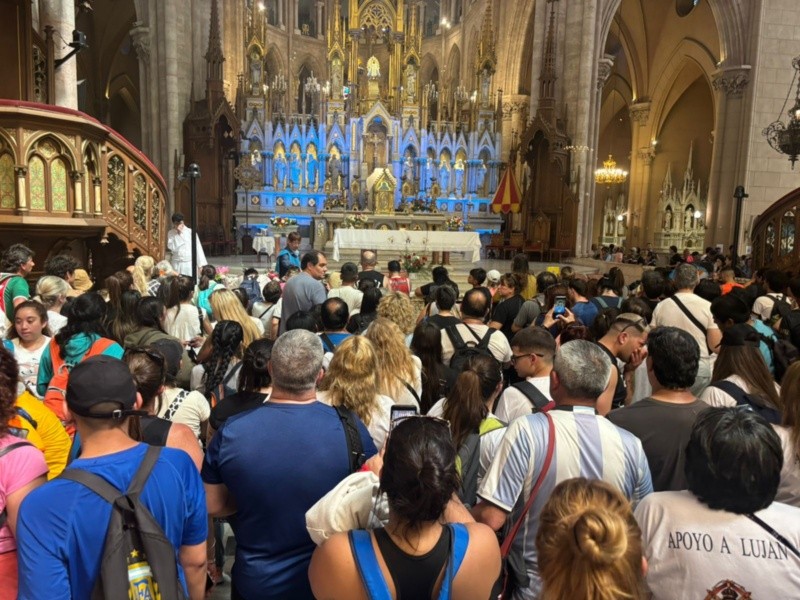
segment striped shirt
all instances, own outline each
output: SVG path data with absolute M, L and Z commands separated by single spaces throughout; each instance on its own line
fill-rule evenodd
M 526 520 L 514 541 L 514 551 L 523 553 L 530 584 L 528 589 L 515 592 L 515 599 L 533 600 L 538 597 L 541 590 L 535 544 L 540 512 L 556 485 L 563 480 L 578 477 L 604 480 L 618 489 L 635 504 L 653 490 L 647 459 L 639 439 L 595 413 L 594 408 L 575 406 L 570 410 L 556 409 L 549 412 L 554 422 L 556 440 L 552 462 Z M 548 423 L 545 414 L 538 413 L 521 417 L 511 423 L 479 488 L 478 496 L 510 513 L 507 522 L 508 527 L 516 521 L 544 464 L 548 442 Z

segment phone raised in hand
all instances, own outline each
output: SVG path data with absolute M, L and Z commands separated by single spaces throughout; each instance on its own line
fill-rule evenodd
M 418 410 L 417 406 L 408 404 L 410 405 L 393 405 L 390 410 L 390 432 L 396 424 L 406 418 L 418 415 Z
M 553 311 L 553 316 L 556 317 L 566 315 L 566 296 L 562 295 L 555 296 L 555 301 Z

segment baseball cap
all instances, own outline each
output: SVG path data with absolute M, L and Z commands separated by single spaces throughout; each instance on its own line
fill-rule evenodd
M 495 283 L 499 282 L 499 281 L 501 277 L 501 273 L 497 270 L 492 270 L 488 271 L 486 275 L 487 279 L 487 282 L 491 282 Z
M 119 359 L 106 355 L 95 355 L 84 360 L 72 368 L 69 375 L 66 392 L 66 399 L 69 410 L 75 414 L 84 417 L 107 419 L 122 419 L 131 415 L 146 415 L 146 411 L 133 410 L 136 399 L 137 390 L 132 376 L 126 364 Z M 93 407 L 105 403 L 117 404 L 119 408 L 110 412 L 94 412 Z
M 183 357 L 183 347 L 176 339 L 168 338 L 163 338 L 153 342 L 150 347 L 161 353 L 165 359 L 165 369 L 168 379 L 174 380 L 177 376 L 179 371 L 181 361 Z

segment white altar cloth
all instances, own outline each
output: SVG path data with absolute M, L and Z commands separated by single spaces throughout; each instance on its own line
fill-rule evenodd
M 466 257 L 477 263 L 480 259 L 481 242 L 477 232 L 425 231 L 397 230 L 380 230 L 340 228 L 335 231 L 333 243 L 333 259 L 338 261 L 340 249 L 349 248 L 385 250 L 393 251 L 399 256 L 407 252 L 464 252 Z
M 275 240 L 272 236 L 258 235 L 253 238 L 253 250 L 259 254 L 263 252 L 268 255 L 273 255 L 275 251 Z

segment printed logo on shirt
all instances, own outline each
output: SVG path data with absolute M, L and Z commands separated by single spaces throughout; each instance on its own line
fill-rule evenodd
M 729 580 L 723 580 L 716 584 L 705 596 L 704 600 L 750 600 L 752 596 L 745 588 L 733 581 Z
M 668 548 L 672 550 L 691 551 L 709 553 L 731 554 L 749 558 L 772 560 L 786 560 L 790 557 L 787 548 L 777 541 L 766 538 L 753 538 L 737 537 L 730 539 L 723 536 L 717 541 L 706 533 L 673 531 L 669 533 L 668 542 Z

